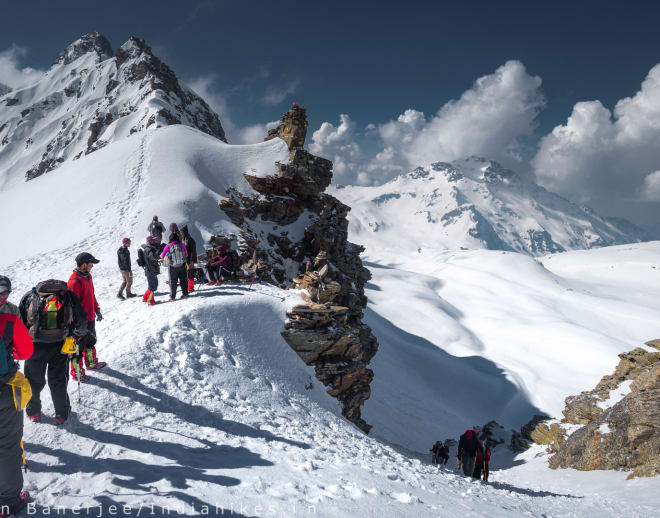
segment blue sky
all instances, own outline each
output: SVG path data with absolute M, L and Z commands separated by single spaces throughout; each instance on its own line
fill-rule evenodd
M 345 164 L 345 173 L 337 176 L 345 182 L 378 183 L 410 165 L 412 151 L 401 152 L 390 171 L 379 171 L 374 156 L 387 148 L 386 126 L 410 109 L 423 113 L 427 123 L 451 100 L 459 100 L 481 76 L 501 77 L 495 72 L 508 63 L 520 63 L 525 73 L 514 69 L 510 79 L 529 83 L 520 93 L 537 98 L 514 125 L 511 149 L 494 157 L 515 169 L 535 175 L 551 189 L 614 212 L 635 210 L 634 220 L 648 223 L 660 219 L 644 213 L 657 210 L 660 195 L 660 165 L 649 158 L 631 166 L 640 170 L 625 202 L 612 204 L 612 195 L 620 191 L 621 175 L 615 172 L 599 178 L 598 166 L 608 159 L 600 155 L 584 166 L 582 157 L 561 167 L 590 169 L 576 180 L 548 172 L 556 165 L 539 154 L 541 140 L 556 126 L 565 124 L 579 101 L 598 101 L 611 112 L 621 99 L 634 96 L 653 67 L 660 62 L 659 4 L 648 2 L 523 2 L 365 1 L 301 2 L 279 1 L 152 1 L 119 1 L 109 3 L 36 1 L 4 6 L 0 34 L 0 51 L 21 48 L 16 67 L 47 68 L 61 49 L 84 33 L 98 31 L 107 36 L 115 49 L 132 34 L 144 38 L 181 78 L 202 90 L 238 139 L 243 129 L 276 120 L 293 100 L 307 106 L 312 131 L 327 121 L 325 141 L 316 141 L 316 149 Z M 341 128 L 340 113 L 349 117 L 347 134 L 360 149 L 340 145 L 341 135 L 333 139 L 332 128 Z M 478 144 L 463 143 L 453 149 L 480 153 Z M 558 145 L 563 155 L 567 142 L 546 142 L 547 154 Z M 506 125 L 501 117 L 490 121 L 495 133 Z M 423 156 L 432 157 L 434 152 L 427 134 Z M 444 131 L 470 131 L 470 127 L 450 127 Z M 530 78 L 541 78 L 538 85 L 530 83 Z M 608 188 L 590 191 L 595 184 Z M 454 158 L 451 153 L 437 159 Z M 627 169 L 627 162 L 616 167 Z

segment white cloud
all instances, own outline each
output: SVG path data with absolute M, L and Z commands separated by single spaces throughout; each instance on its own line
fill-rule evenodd
M 552 132 L 541 139 L 538 151 L 532 162 L 536 176 L 547 187 L 569 197 L 593 204 L 596 208 L 605 209 L 615 202 L 639 200 L 650 201 L 660 201 L 656 196 L 658 179 L 657 172 L 660 166 L 660 63 L 650 70 L 639 91 L 632 97 L 621 99 L 612 113 L 598 101 L 578 102 L 565 124 L 555 127 Z
M 278 86 L 272 85 L 269 86 L 266 93 L 261 100 L 264 104 L 272 105 L 276 105 L 282 102 L 289 96 L 295 93 L 300 85 L 300 79 L 296 79 L 287 84 Z
M 640 197 L 643 201 L 656 202 L 660 202 L 660 170 L 651 173 L 645 177 L 640 191 Z
M 326 121 L 314 135 L 311 150 L 342 163 L 344 182 L 357 181 L 364 184 L 381 183 L 407 170 L 436 161 L 449 161 L 474 154 L 482 155 L 505 162 L 519 161 L 520 138 L 533 134 L 536 116 L 546 103 L 540 90 L 541 78 L 528 74 L 523 64 L 518 61 L 508 61 L 492 74 L 481 77 L 459 99 L 447 102 L 435 115 L 428 119 L 423 112 L 409 109 L 392 121 L 377 126 L 369 124 L 362 135 L 369 136 L 377 132 L 381 149 L 369 155 L 359 152 L 354 124 L 346 114 L 341 116 L 341 123 L 337 128 Z
M 5 50 L 0 52 L 0 82 L 14 89 L 29 85 L 39 80 L 44 72 L 30 67 L 25 67 L 21 68 L 19 65 L 20 60 L 27 54 L 27 49 L 17 45 L 13 45 Z

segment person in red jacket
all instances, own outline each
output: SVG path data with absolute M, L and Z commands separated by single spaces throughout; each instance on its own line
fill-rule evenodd
M 491 459 L 491 451 L 489 447 L 488 443 L 484 444 L 483 455 L 481 451 L 478 450 L 475 465 L 475 469 L 473 474 L 473 478 L 480 479 L 483 471 L 483 480 L 488 482 L 489 470 L 489 463 Z
M 100 261 L 91 254 L 84 251 L 75 258 L 77 266 L 72 273 L 67 284 L 69 289 L 77 295 L 87 315 L 87 321 L 88 333 L 80 342 L 81 351 L 73 358 L 71 364 L 71 379 L 84 382 L 89 380 L 82 363 L 90 370 L 100 369 L 106 366 L 106 362 L 100 362 L 97 358 L 95 345 L 97 341 L 95 326 L 95 321 L 101 321 L 103 317 L 96 298 L 91 273 L 92 267 Z
M 18 370 L 17 360 L 26 360 L 33 354 L 33 343 L 28 331 L 14 311 L 0 311 L 0 517 L 16 513 L 26 506 L 29 498 L 28 492 L 23 490 L 22 461 L 23 411 L 17 408 L 14 393 L 14 387 L 7 384 L 16 374 Z M 4 282 L 7 278 L 0 275 L 0 308 L 6 310 L 8 306 L 7 297 L 11 290 L 11 285 Z
M 222 283 L 220 279 L 223 272 L 230 275 L 232 264 L 232 258 L 225 246 L 219 245 L 217 248 L 217 255 L 210 259 L 207 265 L 208 274 L 210 279 L 208 283 L 210 285 L 218 285 Z

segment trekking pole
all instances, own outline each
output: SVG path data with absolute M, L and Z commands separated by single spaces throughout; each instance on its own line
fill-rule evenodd
M 487 469 L 487 465 L 485 459 L 483 462 L 483 480 L 486 481 L 488 480 Z
M 252 275 L 250 284 L 249 289 L 252 289 L 253 283 L 255 279 L 256 275 L 256 273 Z

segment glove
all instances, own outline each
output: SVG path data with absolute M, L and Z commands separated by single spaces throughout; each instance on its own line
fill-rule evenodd
M 100 310 L 97 310 L 96 313 L 96 320 L 99 321 L 99 322 L 103 320 L 103 317 Z

